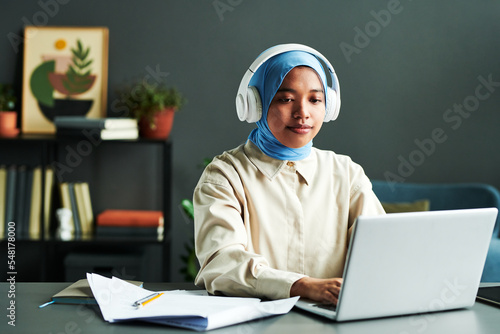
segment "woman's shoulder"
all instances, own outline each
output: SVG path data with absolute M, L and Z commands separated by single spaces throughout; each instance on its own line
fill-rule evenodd
M 316 159 L 318 159 L 318 161 L 329 161 L 335 165 L 344 166 L 360 166 L 355 162 L 354 162 L 350 156 L 344 154 L 340 154 L 335 152 L 331 150 L 327 150 L 315 148 L 313 148 L 313 151 L 316 156 Z
M 315 151 L 317 155 L 319 164 L 325 164 L 330 162 L 332 167 L 333 177 L 339 180 L 344 180 L 351 186 L 351 195 L 357 192 L 361 189 L 371 189 L 371 184 L 361 165 L 353 161 L 350 156 L 342 154 L 338 154 L 332 151 L 316 149 Z
M 208 166 L 212 168 L 234 168 L 236 164 L 241 164 L 245 160 L 246 160 L 243 147 L 244 147 L 244 143 L 232 149 L 227 150 L 220 154 L 215 156 Z
M 315 149 L 314 151 L 318 160 L 318 166 L 330 166 L 333 173 L 334 177 L 341 177 L 349 179 L 352 182 L 360 178 L 365 178 L 365 173 L 363 167 L 352 159 L 350 156 L 343 154 L 339 154 L 333 151 L 329 150 L 325 150 Z
M 243 149 L 243 144 L 237 147 L 226 151 L 214 157 L 210 163 L 206 166 L 203 172 L 199 182 L 201 183 L 206 182 L 211 183 L 222 184 L 220 185 L 228 184 L 228 180 L 231 180 L 238 177 L 237 166 L 242 164 L 245 159 Z

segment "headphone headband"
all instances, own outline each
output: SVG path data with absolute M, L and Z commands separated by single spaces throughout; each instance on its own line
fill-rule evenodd
M 260 119 L 262 106 L 260 102 L 260 96 L 254 87 L 248 87 L 252 77 L 259 67 L 272 57 L 279 54 L 291 51 L 302 51 L 310 53 L 323 62 L 326 66 L 325 75 L 328 71 L 331 79 L 331 89 L 328 90 L 329 95 L 327 104 L 331 104 L 327 108 L 325 118 L 325 122 L 336 119 L 340 108 L 340 90 L 338 80 L 332 65 L 321 53 L 314 49 L 305 45 L 304 44 L 283 44 L 277 45 L 266 50 L 259 55 L 250 66 L 245 73 L 240 83 L 236 99 L 236 107 L 239 119 L 242 121 L 255 122 Z M 331 95 L 335 95 L 335 98 L 331 98 Z M 255 106 L 257 107 L 257 110 L 253 110 Z

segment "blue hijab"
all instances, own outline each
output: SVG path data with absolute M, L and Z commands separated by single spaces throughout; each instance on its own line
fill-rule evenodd
M 250 133 L 248 139 L 258 146 L 262 152 L 275 159 L 296 161 L 301 160 L 309 156 L 312 146 L 312 140 L 304 146 L 299 148 L 290 148 L 280 143 L 275 137 L 270 130 L 267 121 L 268 110 L 271 102 L 285 77 L 294 67 L 301 66 L 307 66 L 315 70 L 321 79 L 326 101 L 327 83 L 325 73 L 321 64 L 315 56 L 309 53 L 302 51 L 290 51 L 272 57 L 259 67 L 253 76 L 249 84 L 257 88 L 262 102 L 262 117 L 257 123 L 257 128 Z

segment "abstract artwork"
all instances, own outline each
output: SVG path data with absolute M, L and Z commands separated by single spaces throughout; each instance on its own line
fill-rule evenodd
M 23 133 L 55 133 L 55 128 L 53 123 L 55 116 L 86 116 L 90 118 L 104 117 L 106 113 L 107 79 L 108 47 L 108 29 L 101 27 L 37 27 L 27 26 L 25 30 L 22 129 Z

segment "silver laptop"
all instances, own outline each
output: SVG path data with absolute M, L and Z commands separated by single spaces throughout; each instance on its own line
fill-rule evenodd
M 324 305 L 302 299 L 297 302 L 296 307 L 338 321 L 365 319 L 417 313 L 423 313 L 468 307 L 474 304 L 498 211 L 496 208 L 475 209 L 388 214 L 379 216 L 358 216 L 350 242 L 338 304 L 334 311 L 330 305 Z

